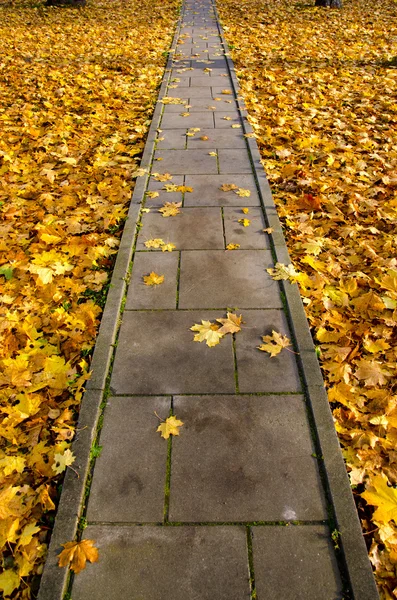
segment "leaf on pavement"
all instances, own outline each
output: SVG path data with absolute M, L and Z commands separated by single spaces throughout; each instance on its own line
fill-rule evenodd
M 206 342 L 207 346 L 212 347 L 219 344 L 220 340 L 224 334 L 219 332 L 220 327 L 216 324 L 206 320 L 202 320 L 202 324 L 194 324 L 190 329 L 197 332 L 194 337 L 194 341 L 199 342 Z
M 216 321 L 223 326 L 218 330 L 218 333 L 226 334 L 229 333 L 238 333 L 241 329 L 242 315 L 238 316 L 233 313 L 227 312 L 227 318 L 216 319 Z
M 178 436 L 180 433 L 179 429 L 184 423 L 176 418 L 175 416 L 171 416 L 166 419 L 164 423 L 161 423 L 158 427 L 156 431 L 161 433 L 161 438 L 168 439 L 170 435 Z
M 288 337 L 281 334 L 273 330 L 271 335 L 263 336 L 262 339 L 264 343 L 257 347 L 259 350 L 270 353 L 271 357 L 275 357 L 280 353 L 282 349 L 292 345 Z
M 153 286 L 162 284 L 164 280 L 164 276 L 163 275 L 159 275 L 152 271 L 149 275 L 143 276 L 144 284 L 148 286 Z
M 293 284 L 299 275 L 292 264 L 288 265 L 285 265 L 281 263 L 276 263 L 275 268 L 269 268 L 265 270 L 271 275 L 272 279 L 277 280 L 290 280 Z
M 65 548 L 60 554 L 58 564 L 61 568 L 69 565 L 70 570 L 74 571 L 76 575 L 86 568 L 86 561 L 93 563 L 98 561 L 98 549 L 94 546 L 95 541 L 87 539 L 77 542 L 69 542 L 61 545 Z
M 180 212 L 179 208 L 182 206 L 182 202 L 174 203 L 176 202 L 165 202 L 162 208 L 160 208 L 158 212 L 162 213 L 163 217 L 170 217 L 175 216 L 180 213 Z

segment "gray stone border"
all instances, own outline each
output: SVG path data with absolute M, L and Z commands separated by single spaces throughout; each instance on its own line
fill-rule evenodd
M 85 490 L 90 471 L 90 450 L 96 438 L 102 403 L 119 327 L 119 317 L 128 282 L 129 269 L 133 254 L 139 214 L 149 178 L 147 175 L 137 178 L 130 204 L 114 268 L 91 363 L 92 377 L 87 383 L 81 406 L 77 427 L 77 434 L 72 446 L 72 450 L 76 458 L 72 469 L 67 469 L 64 480 L 62 491 L 39 589 L 38 600 L 63 600 L 68 587 L 70 573 L 68 569 L 59 567 L 57 563 L 62 544 L 75 539 L 84 502 Z M 154 144 L 162 115 L 163 105 L 157 101 L 145 145 L 140 168 L 150 169 L 154 153 Z M 158 98 L 165 96 L 171 74 L 173 54 L 177 47 L 177 41 L 183 18 L 183 5 L 181 4 L 179 17 L 176 23 L 175 31 Z
M 379 600 L 379 596 L 352 493 L 335 428 L 321 371 L 308 325 L 303 305 L 297 285 L 282 281 L 282 288 L 285 294 L 290 327 L 299 353 L 298 361 L 305 386 L 305 393 L 315 425 L 317 440 L 322 459 L 325 478 L 330 501 L 333 507 L 337 529 L 340 534 L 340 543 L 352 593 L 355 600 Z M 260 197 L 268 225 L 274 229 L 270 237 L 275 260 L 286 265 L 291 263 L 281 226 L 268 181 L 260 162 L 261 158 L 255 138 L 246 138 Z M 225 54 L 238 108 L 242 118 L 244 133 L 254 133 L 247 119 L 248 113 L 242 106 L 239 94 L 240 88 L 233 63 L 228 52 L 228 45 L 225 38 L 216 6 L 214 1 L 214 8 L 218 23 L 219 34 L 223 43 Z

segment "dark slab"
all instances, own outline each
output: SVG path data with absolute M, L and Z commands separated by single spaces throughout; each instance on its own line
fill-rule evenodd
M 165 441 L 156 431 L 159 421 L 154 412 L 164 419 L 168 418 L 170 407 L 170 398 L 148 397 L 124 398 L 109 398 L 105 412 L 104 425 L 100 435 L 101 454 L 96 460 L 88 507 L 87 517 L 88 521 L 113 522 L 162 522 L 164 507 L 164 488 L 166 472 L 167 450 Z
M 204 178 L 199 176 L 191 175 L 186 176 L 186 185 L 193 187 L 193 192 L 185 195 L 185 206 L 203 205 L 214 206 L 242 206 L 242 200 L 234 191 L 224 192 L 219 188 L 224 184 L 234 184 L 239 187 L 251 190 L 251 196 L 244 199 L 244 206 L 258 206 L 260 203 L 258 194 L 256 188 L 254 177 L 250 174 L 229 174 L 227 175 L 209 175 Z
M 138 240 L 137 249 L 144 249 L 144 241 L 151 238 L 160 238 L 167 242 L 170 241 L 175 244 L 178 250 L 224 249 L 224 242 L 221 213 L 220 209 L 215 207 L 198 207 L 196 208 L 181 208 L 180 213 L 173 217 L 163 217 L 161 213 L 152 211 L 143 216 L 143 225 Z M 185 200 L 190 193 L 186 192 Z
M 173 440 L 171 485 L 169 517 L 171 521 L 197 522 L 202 521 L 247 521 L 320 520 L 327 517 L 316 459 L 311 455 L 314 451 L 303 396 L 224 396 L 174 397 L 174 412 L 184 423 L 183 435 Z
M 220 174 L 234 174 L 238 172 L 243 173 L 251 173 L 252 169 L 248 154 L 248 152 L 244 149 L 218 149 L 219 168 Z
M 72 594 L 74 600 L 250 600 L 250 594 L 245 529 L 241 527 L 143 527 L 90 526 L 84 532 L 84 538 L 94 539 L 99 547 L 100 557 L 97 563 L 91 564 L 74 579 Z
M 253 527 L 253 554 L 256 586 L 258 598 L 277 600 L 342 600 L 344 596 L 329 529 L 323 526 L 315 525 L 314 526 L 262 527 Z
M 192 127 L 209 128 L 214 128 L 214 122 L 213 115 L 211 111 L 193 113 L 188 116 L 181 116 L 190 110 L 182 105 L 182 110 L 178 113 L 164 114 L 161 123 L 161 128 L 163 131 L 169 129 L 187 129 Z
M 215 157 L 209 155 L 209 151 L 205 150 L 164 150 L 155 152 L 155 158 L 162 156 L 161 166 L 162 172 L 166 171 L 172 174 L 214 174 L 218 173 L 217 161 Z M 222 152 L 233 152 L 235 151 L 225 150 Z M 200 126 L 192 124 L 192 127 Z
M 237 307 L 241 309 L 246 308 L 277 308 L 282 306 L 277 282 L 273 281 L 265 269 L 273 264 L 270 251 L 247 250 L 231 251 L 215 251 L 190 252 L 182 254 L 181 263 L 179 308 L 214 308 Z
M 236 243 L 240 244 L 241 249 L 267 249 L 270 247 L 268 234 L 264 233 L 263 230 L 266 226 L 262 210 L 262 208 L 250 207 L 248 213 L 244 214 L 241 208 L 224 207 L 224 221 L 226 244 L 232 243 Z M 250 225 L 244 228 L 238 221 L 243 218 L 250 220 Z M 251 198 L 240 198 L 241 206 L 246 206 L 245 201 Z
M 195 323 L 200 324 L 202 320 L 214 320 L 223 314 L 218 311 L 199 311 L 166 311 L 124 312 L 112 375 L 111 384 L 112 394 L 161 394 L 184 393 L 235 393 L 234 362 L 231 336 L 222 339 L 220 344 L 210 348 L 206 344 L 192 341 L 195 333 L 189 330 Z
M 177 251 L 163 253 L 160 249 L 159 251 L 136 252 L 135 254 L 132 275 L 128 291 L 125 309 L 176 309 L 177 278 L 179 254 Z M 152 272 L 164 276 L 164 282 L 158 285 L 149 286 L 144 283 L 143 276 L 149 275 Z M 163 241 L 169 242 L 168 238 Z
M 282 392 L 299 392 L 302 388 L 299 377 L 296 360 L 296 355 L 286 349 L 282 350 L 279 355 L 272 357 L 266 352 L 260 351 L 256 348 L 262 343 L 262 336 L 271 335 L 273 330 L 283 334 L 291 339 L 291 335 L 283 312 L 278 310 L 255 311 L 243 310 L 243 316 L 246 326 L 236 336 L 236 348 L 239 389 L 241 393 Z

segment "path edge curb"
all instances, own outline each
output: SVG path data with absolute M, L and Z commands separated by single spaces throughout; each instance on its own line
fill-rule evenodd
M 285 295 L 290 327 L 299 353 L 298 361 L 305 386 L 305 395 L 315 423 L 316 435 L 321 454 L 329 497 L 332 504 L 348 579 L 354 600 L 379 600 L 379 595 L 368 554 L 350 484 L 335 427 L 320 367 L 297 284 L 293 284 L 283 281 L 281 286 Z M 262 206 L 269 227 L 274 229 L 270 237 L 276 261 L 289 265 L 291 261 L 269 183 L 262 165 L 255 137 L 246 139 L 261 198 Z M 230 55 L 215 0 L 213 0 L 215 13 L 217 17 L 219 33 L 224 47 L 225 57 L 232 82 L 238 110 L 243 122 L 244 134 L 255 134 L 248 120 L 248 114 L 242 102 L 240 87 Z
M 90 366 L 92 377 L 87 383 L 81 404 L 76 430 L 77 434 L 71 448 L 76 458 L 72 470 L 67 468 L 46 558 L 41 578 L 37 600 L 62 600 L 67 591 L 70 575 L 69 569 L 58 567 L 58 559 L 62 544 L 75 539 L 78 529 L 91 462 L 90 450 L 96 438 L 102 402 L 119 326 L 119 316 L 128 283 L 129 269 L 133 255 L 134 241 L 137 231 L 137 223 L 149 177 L 148 173 L 137 179 L 128 209 L 127 216 L 114 267 Z M 163 107 L 159 100 L 164 96 L 170 81 L 173 53 L 176 49 L 178 36 L 182 25 L 183 1 L 181 2 L 167 61 L 157 98 L 141 161 L 140 168 L 149 170 L 154 154 L 154 143 L 161 120 Z

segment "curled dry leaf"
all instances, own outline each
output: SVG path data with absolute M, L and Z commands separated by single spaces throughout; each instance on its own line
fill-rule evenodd
M 242 315 L 238 316 L 233 313 L 227 312 L 227 318 L 216 319 L 216 321 L 223 326 L 219 329 L 219 333 L 225 334 L 230 333 L 238 333 L 241 329 Z
M 94 540 L 85 539 L 79 542 L 69 542 L 62 545 L 64 549 L 60 554 L 58 564 L 61 568 L 69 565 L 70 570 L 74 571 L 76 575 L 86 568 L 86 564 L 87 560 L 92 563 L 97 562 L 99 556 L 98 549 L 94 546 L 95 542 Z
M 262 351 L 267 352 L 273 357 L 277 356 L 281 351 L 284 348 L 291 346 L 291 343 L 288 337 L 281 334 L 273 330 L 271 335 L 263 336 L 262 339 L 264 343 L 257 347 Z
M 184 423 L 176 418 L 175 415 L 167 418 L 164 422 L 159 425 L 156 431 L 161 433 L 161 438 L 168 439 L 171 435 L 178 436 L 180 433 L 179 429 Z

